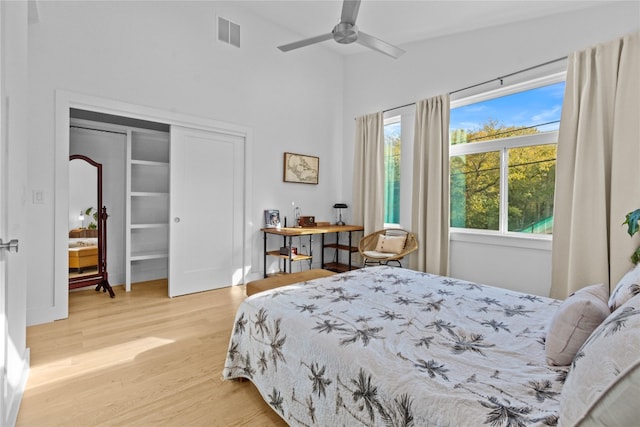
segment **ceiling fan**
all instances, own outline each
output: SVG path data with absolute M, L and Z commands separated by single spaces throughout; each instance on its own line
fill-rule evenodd
M 404 50 L 383 41 L 359 30 L 355 23 L 357 18 L 361 0 L 344 0 L 342 9 L 341 20 L 333 29 L 330 33 L 325 34 L 283 45 L 277 48 L 284 52 L 332 39 L 341 44 L 349 44 L 355 42 L 394 58 L 397 58 L 406 52 Z

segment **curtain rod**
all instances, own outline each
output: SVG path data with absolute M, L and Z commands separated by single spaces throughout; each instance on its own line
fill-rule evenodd
M 497 81 L 502 85 L 504 79 L 522 73 L 561 61 L 566 60 L 568 56 L 566 56 L 552 60 L 523 69 L 495 78 L 479 83 L 475 84 L 459 89 L 449 92 L 449 96 L 450 95 L 470 89 L 490 83 Z M 383 113 L 397 109 L 406 107 L 417 104 L 413 102 L 407 104 L 383 110 Z

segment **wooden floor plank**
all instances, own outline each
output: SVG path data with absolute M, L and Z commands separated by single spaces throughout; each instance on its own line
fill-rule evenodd
M 126 293 L 122 287 L 114 287 L 117 296 L 113 299 L 92 290 L 69 293 L 69 319 L 27 328 L 27 344 L 31 353 L 31 370 L 17 421 L 17 426 L 262 426 L 286 426 L 285 422 L 264 402 L 259 393 L 250 382 L 225 381 L 221 379 L 225 356 L 236 309 L 245 297 L 244 285 L 169 299 L 166 280 L 133 285 L 132 292 Z

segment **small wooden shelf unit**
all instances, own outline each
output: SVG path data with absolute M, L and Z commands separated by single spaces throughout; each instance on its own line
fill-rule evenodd
M 268 277 L 267 270 L 267 256 L 274 256 L 285 260 L 284 265 L 284 273 L 287 273 L 287 260 L 288 264 L 289 273 L 293 272 L 291 268 L 293 262 L 313 259 L 312 248 L 312 236 L 317 234 L 321 235 L 321 264 L 322 268 L 336 272 L 343 272 L 352 270 L 358 268 L 352 264 L 352 253 L 358 252 L 358 247 L 353 245 L 352 233 L 365 230 L 362 226 L 352 225 L 327 225 L 329 226 L 300 227 L 262 228 L 264 236 L 264 278 Z M 281 254 L 279 250 L 267 250 L 267 238 L 268 234 L 278 235 L 283 237 L 283 246 L 292 247 L 292 237 L 309 236 L 309 254 L 295 254 L 285 255 Z M 347 263 L 340 263 L 337 252 L 335 258 L 336 262 L 331 262 L 325 263 L 324 249 L 334 249 L 337 251 L 346 251 L 348 255 Z M 336 243 L 325 243 L 325 235 L 331 233 L 336 233 Z M 339 233 L 348 233 L 348 244 L 346 245 L 339 243 Z

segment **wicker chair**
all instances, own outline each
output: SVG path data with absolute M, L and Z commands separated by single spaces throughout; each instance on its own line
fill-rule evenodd
M 363 259 L 363 266 L 374 265 L 387 265 L 391 262 L 395 262 L 400 267 L 402 266 L 400 261 L 406 256 L 418 249 L 418 244 L 414 234 L 408 231 L 400 229 L 388 229 L 384 230 L 380 230 L 365 236 L 359 241 L 358 249 Z M 406 236 L 403 249 L 398 253 L 382 252 L 376 251 L 380 235 L 394 237 Z

